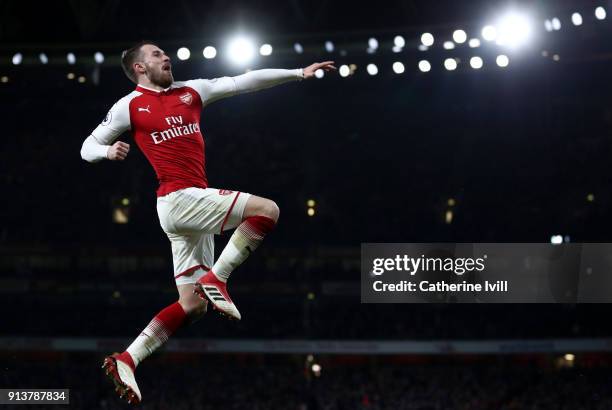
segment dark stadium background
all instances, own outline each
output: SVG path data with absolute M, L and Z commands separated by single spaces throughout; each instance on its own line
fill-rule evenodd
M 165 349 L 140 366 L 137 373 L 145 409 L 612 409 L 610 306 L 560 304 L 550 305 L 361 304 L 359 292 L 359 244 L 366 242 L 549 242 L 553 234 L 574 242 L 611 242 L 612 85 L 611 15 L 599 22 L 592 15 L 597 5 L 612 10 L 610 1 L 394 1 L 371 3 L 336 1 L 191 2 L 63 1 L 43 3 L 2 1 L 0 5 L 0 89 L 2 124 L 0 174 L 0 388 L 71 388 L 71 408 L 124 408 L 99 370 L 104 354 L 124 348 L 159 309 L 175 299 L 170 250 L 155 213 L 155 175 L 128 136 L 121 139 L 134 145 L 126 162 L 89 164 L 79 157 L 80 145 L 116 100 L 134 88 L 117 66 L 119 51 L 144 38 L 156 40 L 173 58 L 175 79 L 241 74 L 221 59 L 203 60 L 201 47 L 222 42 L 240 28 L 275 46 L 272 57 L 258 57 L 250 68 L 295 68 L 326 59 L 357 66 L 353 76 L 333 75 L 220 101 L 204 109 L 202 121 L 210 186 L 255 193 L 275 200 L 282 210 L 278 228 L 231 279 L 232 294 L 244 317 L 239 324 L 223 321 L 212 311 L 197 325 L 181 330 Z M 472 34 L 511 5 L 534 16 L 536 34 L 530 45 L 512 54 L 507 69 L 495 66 L 495 47 L 417 50 L 421 33 L 431 31 L 439 42 L 460 27 Z M 548 34 L 540 23 L 557 15 L 563 28 Z M 441 62 L 450 55 L 463 61 L 455 72 L 446 71 Z M 406 37 L 405 50 L 396 54 L 389 50 L 396 34 Z M 486 61 L 483 70 L 470 69 L 467 58 L 478 53 Z M 175 58 L 178 46 L 190 46 L 193 56 L 186 62 Z M 365 51 L 369 36 L 378 38 L 381 48 L 372 56 Z M 381 354 L 389 341 L 404 342 L 399 353 Z M 127 225 L 112 222 L 116 208 L 130 215 Z M 432 72 L 420 73 L 416 62 L 425 58 L 432 62 Z M 584 25 L 574 28 L 569 18 L 574 11 L 584 15 Z M 390 69 L 394 61 L 402 61 L 407 69 L 401 76 Z M 370 77 L 365 68 L 368 63 L 378 64 L 379 74 Z M 95 50 L 106 54 L 103 65 L 92 62 Z M 44 50 L 52 61 L 40 65 L 37 55 Z M 76 53 L 76 65 L 65 63 L 66 52 Z M 315 216 L 306 215 L 309 199 L 315 200 Z M 11 58 L 23 52 L 23 64 L 13 66 Z M 328 54 L 322 44 L 333 40 L 336 50 Z M 303 55 L 292 51 L 295 41 L 304 45 Z M 474 351 L 464 352 L 465 342 L 474 343 Z M 216 241 L 219 250 L 227 236 Z

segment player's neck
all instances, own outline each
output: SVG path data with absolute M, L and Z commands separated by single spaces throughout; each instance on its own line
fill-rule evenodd
M 147 79 L 143 79 L 138 82 L 139 87 L 140 86 L 151 90 L 159 91 L 163 91 L 167 88 L 165 88 L 157 84 L 153 83 Z

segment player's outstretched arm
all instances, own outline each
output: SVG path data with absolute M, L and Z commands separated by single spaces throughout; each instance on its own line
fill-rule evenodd
M 336 70 L 335 69 L 333 60 L 320 63 L 315 63 L 305 68 L 293 70 L 273 69 L 269 69 L 255 70 L 235 77 L 231 77 L 235 84 L 235 89 L 236 93 L 243 93 L 255 91 L 267 88 L 284 83 L 288 81 L 295 80 L 309 79 L 313 77 L 315 72 L 319 69 L 323 69 L 326 71 Z
M 315 63 L 305 68 L 289 70 L 285 69 L 266 69 L 256 70 L 234 77 L 224 77 L 212 80 L 191 80 L 186 84 L 197 89 L 201 96 L 204 104 L 208 104 L 219 99 L 239 94 L 256 91 L 268 88 L 288 82 L 312 78 L 318 69 L 322 69 L 326 71 L 331 71 L 336 70 L 333 60 L 320 63 Z

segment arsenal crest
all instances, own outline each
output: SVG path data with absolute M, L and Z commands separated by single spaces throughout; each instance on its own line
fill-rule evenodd
M 181 101 L 187 105 L 189 105 L 192 103 L 193 99 L 193 97 L 191 93 L 187 92 L 179 97 Z

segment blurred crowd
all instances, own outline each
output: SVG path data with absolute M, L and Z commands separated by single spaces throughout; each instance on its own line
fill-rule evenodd
M 400 359 L 321 357 L 321 370 L 315 374 L 305 366 L 303 357 L 285 356 L 218 356 L 212 355 L 166 356 L 158 354 L 141 365 L 136 374 L 143 397 L 142 410 L 234 409 L 267 410 L 281 409 L 294 410 L 485 410 L 493 409 L 508 410 L 528 409 L 533 410 L 603 410 L 612 407 L 612 378 L 608 364 L 560 368 L 550 365 L 552 359 L 546 356 L 521 360 L 505 357 L 436 360 L 423 358 L 404 362 Z M 53 359 L 43 356 L 7 360 L 7 366 L 0 374 L 0 384 L 5 387 L 18 388 L 37 387 L 44 388 L 70 388 L 70 409 L 121 409 L 129 407 L 120 401 L 99 368 L 100 356 L 91 354 L 71 354 Z M 36 406 L 20 405 L 13 408 L 25 410 Z

